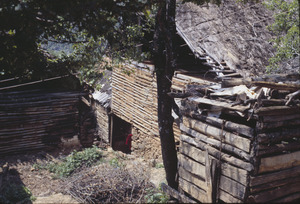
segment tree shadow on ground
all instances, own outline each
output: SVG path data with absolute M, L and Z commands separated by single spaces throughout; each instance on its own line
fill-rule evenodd
M 32 203 L 32 199 L 33 199 L 32 195 L 29 189 L 23 183 L 19 173 L 15 168 L 10 168 L 8 163 L 5 164 L 1 166 L 0 167 L 0 203 L 22 203 L 20 204 L 27 203 Z

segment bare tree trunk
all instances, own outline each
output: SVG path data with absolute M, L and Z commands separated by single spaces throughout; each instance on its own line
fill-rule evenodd
M 173 99 L 169 97 L 167 93 L 170 92 L 172 76 L 173 76 L 176 65 L 176 60 L 175 37 L 176 34 L 175 17 L 176 0 L 161 0 L 156 19 L 156 23 L 154 39 L 154 58 L 157 80 L 158 102 L 158 117 L 159 131 L 161 143 L 162 156 L 166 173 L 166 178 L 169 186 L 176 189 L 178 188 L 178 181 L 176 180 L 177 168 L 177 156 L 175 143 L 173 129 L 172 107 Z

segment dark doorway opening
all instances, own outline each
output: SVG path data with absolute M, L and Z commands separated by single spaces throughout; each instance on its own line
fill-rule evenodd
M 111 130 L 111 145 L 113 149 L 114 150 L 123 152 L 129 154 L 131 153 L 131 132 L 132 128 L 131 124 L 114 115 L 112 115 L 111 126 L 112 126 Z

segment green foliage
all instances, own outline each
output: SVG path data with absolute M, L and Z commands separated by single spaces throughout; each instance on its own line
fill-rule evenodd
M 45 165 L 35 164 L 33 166 L 36 170 L 41 169 L 46 169 L 53 173 L 54 173 L 56 178 L 68 177 L 69 176 L 78 169 L 82 167 L 87 167 L 91 166 L 99 161 L 102 156 L 102 153 L 98 147 L 95 146 L 91 148 L 87 148 L 82 151 L 76 152 L 78 151 L 73 151 L 71 154 L 64 158 L 63 158 L 62 162 L 59 163 L 55 162 L 51 162 Z
M 5 187 L 3 191 L 0 196 L 0 203 L 27 203 L 30 201 L 34 201 L 36 198 L 32 195 L 31 191 L 26 187 L 27 186 L 14 184 L 10 184 L 6 186 Z
M 157 163 L 155 166 L 155 168 L 158 168 L 156 169 L 160 168 L 164 168 L 164 167 L 163 163 Z
M 159 186 L 159 189 L 154 188 L 150 188 L 146 189 L 145 202 L 148 203 L 167 203 L 167 202 L 169 198 L 161 189 Z
M 77 73 L 83 77 L 87 77 L 87 82 L 91 78 L 95 78 L 97 72 L 92 73 L 95 66 L 95 62 L 101 60 L 103 55 L 113 58 L 124 59 L 130 58 L 134 56 L 139 58 L 146 56 L 141 54 L 144 50 L 137 50 L 135 45 L 143 43 L 145 39 L 145 35 L 149 35 L 153 22 L 150 10 L 152 5 L 156 1 L 151 1 L 137 0 L 133 1 L 89 0 L 53 0 L 49 1 L 31 0 L 22 1 L 16 0 L 2 0 L 0 3 L 0 20 L 1 24 L 0 37 L 0 76 L 11 77 L 20 76 L 30 78 L 41 78 L 68 73 L 69 71 Z
M 277 51 L 275 56 L 271 57 L 269 61 L 268 72 L 275 71 L 282 62 L 287 62 L 300 55 L 299 54 L 300 41 L 299 36 L 300 35 L 299 28 L 299 4 L 298 0 L 285 1 L 283 0 L 268 0 L 263 3 L 270 10 L 274 11 L 274 23 L 268 27 L 277 37 L 272 40 Z

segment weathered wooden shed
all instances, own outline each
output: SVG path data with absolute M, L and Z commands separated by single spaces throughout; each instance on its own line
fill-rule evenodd
M 272 36 L 265 28 L 271 19 L 270 14 L 259 4 L 252 4 L 241 5 L 231 1 L 226 1 L 220 8 L 213 5 L 205 6 L 197 6 L 191 3 L 186 3 L 177 8 L 177 29 L 195 57 L 208 67 L 197 68 L 197 63 L 190 63 L 176 71 L 173 80 L 172 91 L 169 96 L 182 99 L 180 108 L 182 116 L 180 127 L 181 132 L 178 159 L 179 191 L 199 202 L 214 202 L 219 201 L 235 203 L 240 202 L 283 202 L 294 201 L 300 198 L 300 103 L 298 94 L 300 89 L 300 75 L 294 70 L 289 70 L 291 74 L 273 75 L 261 75 L 268 59 L 274 50 L 267 40 Z M 181 201 L 190 201 L 180 194 Z

